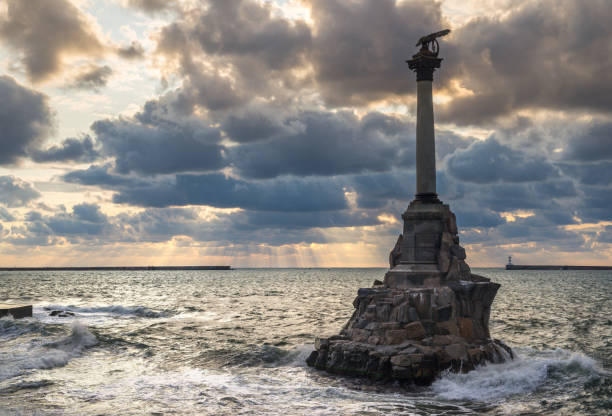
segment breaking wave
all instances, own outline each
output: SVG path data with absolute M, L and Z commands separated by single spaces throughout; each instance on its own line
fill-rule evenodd
M 70 335 L 60 340 L 54 342 L 41 344 L 33 341 L 26 345 L 22 345 L 18 346 L 10 352 L 6 352 L 0 355 L 0 380 L 8 379 L 32 370 L 41 369 L 47 369 L 64 366 L 72 359 L 81 355 L 85 349 L 89 348 L 97 344 L 97 338 L 80 323 L 73 323 Z
M 112 305 L 86 307 L 55 305 L 48 305 L 44 307 L 44 311 L 51 311 L 55 310 L 64 311 L 69 311 L 77 314 L 84 315 L 92 314 L 99 315 L 133 316 L 148 318 L 159 318 L 171 315 L 168 311 L 156 311 L 147 307 L 141 306 L 134 306 Z
M 465 400 L 487 402 L 495 402 L 510 396 L 521 394 L 528 394 L 538 390 L 555 389 L 562 385 L 583 383 L 594 377 L 599 377 L 607 374 L 593 359 L 585 355 L 559 349 L 548 351 L 537 351 L 531 350 L 529 355 L 525 356 L 520 355 L 515 360 L 500 364 L 488 364 L 466 374 L 447 373 L 432 384 L 433 391 L 441 398 L 449 400 Z

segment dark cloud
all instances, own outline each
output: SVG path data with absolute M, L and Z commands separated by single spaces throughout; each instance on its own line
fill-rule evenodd
M 571 138 L 564 152 L 564 159 L 573 161 L 590 162 L 606 160 L 612 160 L 612 123 L 602 123 L 590 126 L 587 132 L 583 135 Z
M 475 142 L 467 149 L 458 151 L 447 160 L 448 172 L 459 180 L 478 183 L 507 182 L 521 182 L 540 181 L 552 177 L 558 176 L 556 169 L 542 157 L 531 157 L 521 152 L 502 145 L 495 138 L 491 137 L 488 140 Z
M 113 73 L 113 71 L 109 66 L 106 65 L 102 66 L 91 66 L 85 69 L 76 75 L 74 79 L 68 86 L 69 88 L 89 90 L 97 90 L 100 88 L 105 86 Z
M 243 215 L 248 219 L 245 222 L 245 227 L 250 228 L 300 229 L 318 228 L 341 227 L 371 226 L 381 224 L 380 220 L 376 216 L 371 213 L 361 212 L 335 211 L 329 212 L 302 212 L 298 213 L 290 212 L 247 212 Z
M 52 146 L 45 150 L 35 150 L 31 152 L 32 160 L 39 163 L 52 162 L 92 162 L 99 158 L 99 152 L 95 149 L 93 141 L 90 136 L 86 136 L 81 139 L 71 138 L 65 139 L 61 144 Z
M 53 131 L 53 114 L 48 105 L 48 98 L 42 94 L 19 85 L 13 78 L 6 76 L 0 76 L 0 125 L 0 165 L 15 163 L 21 157 L 26 156 L 29 148 L 34 148 L 48 136 Z
M 593 163 L 559 163 L 558 165 L 563 172 L 568 176 L 574 178 L 583 184 L 590 185 L 602 185 L 604 186 L 612 184 L 612 162 L 597 162 Z
M 410 73 L 405 63 L 416 51 L 413 46 L 417 39 L 446 25 L 442 17 L 439 3 L 429 1 L 413 0 L 400 1 L 390 0 L 358 0 L 349 2 L 341 0 L 310 0 L 312 7 L 312 17 L 316 26 L 316 35 L 313 40 L 311 57 L 317 82 L 326 101 L 332 105 L 361 104 L 391 96 L 414 92 L 415 86 L 414 75 Z M 442 76 L 437 77 L 444 82 Z
M 413 125 L 379 113 L 371 113 L 359 120 L 353 113 L 341 113 L 307 112 L 285 122 L 287 132 L 267 141 L 246 144 L 228 149 L 233 164 L 243 176 L 257 178 L 269 178 L 287 174 L 300 175 L 334 175 L 369 171 L 377 172 L 390 170 L 393 165 L 408 167 L 414 164 L 414 146 Z M 263 123 L 265 129 L 270 123 Z
M 600 242 L 605 243 L 612 244 L 612 226 L 606 226 L 603 231 L 599 232 L 597 236 L 597 241 Z
M 369 209 L 381 208 L 386 206 L 390 200 L 399 200 L 407 204 L 415 193 L 415 186 L 416 176 L 414 171 L 394 171 L 384 173 L 361 175 L 356 175 L 352 178 L 351 185 L 351 189 L 357 193 L 357 203 L 360 208 Z
M 0 38 L 20 55 L 24 66 L 30 79 L 35 82 L 41 81 L 61 70 L 64 56 L 71 54 L 78 54 L 87 56 L 98 55 L 104 52 L 105 47 L 90 26 L 84 14 L 68 0 L 7 0 L 7 13 L 0 17 Z
M 286 69 L 294 67 L 300 61 L 300 54 L 305 52 L 310 40 L 310 28 L 302 21 L 291 22 L 285 19 L 273 16 L 271 5 L 250 0 L 208 0 L 208 6 L 202 12 L 191 34 L 197 40 L 204 51 L 211 55 L 228 55 L 242 58 L 249 57 L 265 64 L 268 69 Z
M 580 205 L 577 210 L 579 219 L 580 218 L 585 222 L 612 221 L 612 209 L 609 208 L 612 206 L 612 189 L 608 182 L 607 186 L 584 186 L 580 188 L 584 195 L 580 201 Z
M 149 13 L 153 13 L 160 12 L 168 10 L 175 8 L 178 4 L 178 2 L 174 0 L 128 0 L 127 4 L 132 7 L 137 8 Z
M 538 0 L 523 4 L 495 17 L 478 17 L 454 32 L 452 39 L 453 46 L 444 49 L 445 64 L 453 76 L 459 78 L 463 87 L 472 91 L 473 95 L 461 96 L 440 107 L 437 113 L 439 120 L 462 124 L 490 123 L 500 116 L 505 116 L 527 108 L 546 108 L 562 110 L 579 110 L 609 113 L 612 106 L 612 51 L 612 27 L 609 23 L 612 19 L 612 10 L 606 0 L 597 0 L 579 3 L 569 0 Z
M 91 186 L 99 186 L 105 188 L 111 188 L 123 186 L 146 186 L 147 182 L 145 180 L 141 180 L 127 176 L 114 174 L 109 172 L 111 165 L 98 166 L 100 165 L 92 165 L 84 170 L 74 170 L 62 176 L 63 180 L 69 183 L 73 183 Z
M 273 138 L 287 130 L 291 126 L 287 126 L 283 120 L 278 120 L 276 114 L 266 114 L 260 110 L 251 110 L 241 114 L 230 114 L 224 122 L 222 127 L 225 132 L 232 141 L 240 143 L 245 143 Z
M 228 177 L 221 174 L 209 174 L 205 175 L 178 175 L 174 178 L 152 182 L 148 186 L 124 188 L 112 199 L 117 203 L 154 207 L 193 205 L 205 205 L 222 208 L 241 208 L 249 210 L 257 210 L 289 212 L 338 210 L 347 208 L 347 203 L 341 185 L 332 180 L 322 180 L 293 178 L 248 182 Z
M 295 99 L 295 91 L 301 88 L 295 83 L 304 77 L 291 70 L 308 67 L 305 58 L 311 35 L 309 26 L 301 21 L 291 21 L 275 15 L 271 4 L 250 0 L 211 0 L 205 2 L 204 7 L 186 12 L 182 19 L 172 23 L 161 30 L 158 40 L 157 52 L 175 60 L 176 66 L 185 78 L 181 89 L 176 94 L 174 105 L 186 113 L 192 113 L 196 107 L 219 112 L 241 106 L 258 97 L 278 103 Z
M 475 227 L 486 227 L 484 228 L 496 227 L 505 223 L 505 220 L 497 213 L 487 209 L 483 209 L 470 211 L 463 210 L 460 206 L 453 212 L 456 214 L 457 224 L 460 228 L 466 227 L 470 228 Z
M 54 245 L 59 242 L 58 237 L 62 237 L 73 243 L 78 243 L 95 238 L 107 237 L 110 241 L 114 240 L 113 226 L 106 215 L 102 213 L 98 205 L 83 203 L 73 206 L 72 212 L 61 211 L 51 215 L 44 215 L 34 211 L 28 213 L 25 219 L 24 226 L 15 227 L 11 228 L 11 235 L 5 239 L 15 245 L 38 246 Z
M 26 206 L 31 201 L 40 197 L 40 193 L 30 184 L 22 180 L 11 175 L 7 176 L 0 176 L 0 203 L 10 207 Z
M 171 121 L 153 114 L 152 105 L 133 119 L 100 120 L 94 123 L 91 127 L 101 145 L 103 154 L 115 158 L 116 171 L 124 174 L 132 172 L 143 174 L 152 174 L 191 171 L 205 171 L 222 169 L 227 163 L 223 155 L 224 147 L 218 143 L 221 137 L 217 129 L 208 127 L 201 122 L 193 120 Z
M 0 220 L 9 222 L 15 220 L 15 217 L 5 208 L 1 206 L 0 207 Z
M 130 45 L 118 48 L 116 53 L 121 57 L 125 59 L 139 59 L 144 57 L 145 52 L 143 46 L 137 41 L 132 41 Z

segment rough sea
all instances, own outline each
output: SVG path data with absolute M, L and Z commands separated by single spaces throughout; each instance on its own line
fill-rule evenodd
M 35 317 L 24 319 L 0 318 L 0 414 L 5 415 L 310 415 L 612 415 L 612 271 L 507 271 L 499 269 L 478 269 L 474 271 L 502 284 L 492 308 L 491 335 L 508 343 L 519 356 L 506 364 L 485 366 L 467 374 L 445 374 L 429 387 L 383 385 L 363 380 L 332 376 L 306 367 L 304 360 L 312 349 L 316 333 L 337 333 L 353 312 L 352 302 L 359 287 L 370 287 L 375 279 L 382 279 L 385 269 L 242 269 L 221 271 L 0 272 L 0 302 L 33 303 Z M 52 310 L 72 311 L 73 317 L 49 316 Z

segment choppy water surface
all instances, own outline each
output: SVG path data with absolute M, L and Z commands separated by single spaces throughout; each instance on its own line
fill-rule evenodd
M 229 271 L 0 272 L 0 301 L 34 303 L 34 318 L 19 320 L 0 318 L 0 414 L 130 414 L 309 415 L 479 415 L 606 415 L 612 411 L 612 271 L 508 271 L 484 268 L 477 272 L 503 284 L 495 301 L 491 325 L 492 335 L 507 342 L 520 356 L 515 362 L 486 366 L 468 374 L 447 374 L 428 388 L 377 385 L 364 381 L 330 376 L 304 366 L 316 333 L 336 333 L 350 316 L 357 287 L 368 287 L 385 273 L 383 269 L 246 269 Z M 49 310 L 71 310 L 75 317 L 49 317 Z

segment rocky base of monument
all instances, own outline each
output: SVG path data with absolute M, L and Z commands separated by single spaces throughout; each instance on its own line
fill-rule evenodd
M 375 281 L 373 287 L 359 289 L 354 303 L 355 311 L 338 336 L 316 338 L 315 349 L 307 360 L 308 365 L 337 374 L 413 382 L 419 384 L 429 384 L 443 371 L 467 372 L 486 362 L 499 363 L 514 358 L 511 349 L 502 342 L 491 338 L 489 330 L 489 320 L 492 304 L 500 285 L 473 273 L 465 261 L 465 250 L 460 246 L 455 216 L 446 204 L 438 203 L 424 204 L 414 200 L 403 215 L 404 229 L 390 255 L 390 268 L 383 281 Z
M 429 384 L 443 371 L 467 372 L 486 362 L 500 363 L 513 358 L 512 350 L 502 342 L 490 338 L 488 327 L 490 307 L 499 286 L 480 276 L 472 275 L 474 280 L 451 283 L 447 286 L 432 288 L 398 289 L 386 287 L 378 280 L 372 288 L 360 289 L 354 302 L 355 312 L 340 334 L 328 338 L 320 337 L 315 340 L 315 349 L 307 360 L 308 365 L 337 374 L 369 377 L 375 379 L 409 381 L 418 384 Z

